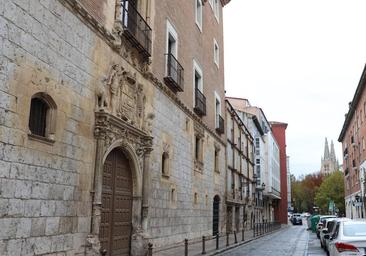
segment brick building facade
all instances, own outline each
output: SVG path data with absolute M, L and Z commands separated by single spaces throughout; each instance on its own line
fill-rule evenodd
M 366 82 L 366 67 L 362 74 L 353 98 L 349 105 L 349 110 L 345 117 L 345 121 L 342 128 L 338 141 L 342 143 L 343 155 L 343 167 L 345 180 L 345 195 L 346 217 L 351 218 L 365 218 L 365 203 L 364 205 L 365 197 L 365 189 L 366 147 L 365 141 L 366 135 L 366 92 L 365 88 Z

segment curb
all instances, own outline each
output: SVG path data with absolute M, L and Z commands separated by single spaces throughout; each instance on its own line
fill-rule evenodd
M 280 231 L 288 228 L 289 227 L 285 227 L 278 230 L 273 231 L 269 233 L 263 234 L 265 235 L 258 236 L 254 238 L 240 242 L 239 242 L 236 244 L 231 245 L 227 247 L 217 250 L 214 252 L 208 253 L 205 255 L 210 256 L 217 255 L 223 253 L 223 252 L 231 250 L 238 247 L 256 240 L 262 238 Z

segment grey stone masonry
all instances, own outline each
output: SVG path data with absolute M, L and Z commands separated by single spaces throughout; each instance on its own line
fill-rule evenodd
M 94 152 L 94 144 L 92 126 L 94 111 L 94 96 L 90 81 L 97 79 L 93 74 L 94 62 L 91 52 L 95 41 L 96 35 L 57 0 L 3 0 L 0 4 L 0 256 L 39 255 L 55 255 L 60 256 L 84 254 L 86 238 L 90 231 L 91 209 L 91 190 Z M 57 104 L 57 118 L 54 142 L 34 140 L 29 135 L 28 121 L 31 96 L 39 92 L 46 92 Z

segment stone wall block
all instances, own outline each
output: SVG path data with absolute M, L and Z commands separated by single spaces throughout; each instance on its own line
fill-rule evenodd
M 55 215 L 56 207 L 56 202 L 54 201 L 42 201 L 40 207 L 41 207 L 40 210 L 41 211 L 40 215 L 42 216 L 46 216 L 48 217 L 53 216 Z
M 4 198 L 14 198 L 15 194 L 16 186 L 16 181 L 11 179 L 0 179 L 0 185 L 1 183 L 0 192 L 0 196 Z
M 0 199 L 0 218 L 6 217 L 8 214 L 9 203 L 9 199 Z
M 88 233 L 90 231 L 90 227 L 91 219 L 90 217 L 79 217 L 78 220 L 78 233 Z
M 9 240 L 7 248 L 7 256 L 22 256 L 22 254 L 21 253 L 23 240 L 21 239 L 17 239 L 15 240 Z
M 31 197 L 34 199 L 48 199 L 50 185 L 46 183 L 37 182 L 33 182 L 32 187 Z
M 18 221 L 17 219 L 9 218 L 3 218 L 5 219 L 0 219 L 0 239 L 10 239 L 15 238 L 16 234 L 17 227 Z
M 6 1 L 2 4 L 4 4 L 4 14 L 3 14 L 5 18 L 6 18 L 14 23 L 16 22 L 16 17 L 17 9 L 18 7 L 11 1 Z
M 25 199 L 29 199 L 31 195 L 32 187 L 32 183 L 31 181 L 17 180 L 16 182 L 16 186 L 15 197 L 18 198 Z
M 51 251 L 52 238 L 50 237 L 37 237 L 39 238 L 35 238 L 34 247 L 34 251 L 36 255 L 47 254 L 45 253 L 50 253 Z
M 0 162 L 0 178 L 9 178 L 10 173 L 10 169 L 11 165 L 9 162 L 1 161 Z
M 60 234 L 64 234 L 71 233 L 73 230 L 73 218 L 71 217 L 61 217 L 59 221 L 59 232 Z
M 73 235 L 72 234 L 68 234 L 66 235 L 65 236 L 65 240 L 64 249 L 65 251 L 72 250 L 74 247 Z
M 48 197 L 49 199 L 58 200 L 63 200 L 64 198 L 64 192 L 65 186 L 61 185 L 51 184 L 49 187 L 49 193 Z
M 51 237 L 51 251 L 54 252 L 59 252 L 64 250 L 65 238 L 63 235 L 57 235 L 59 236 L 55 236 Z
M 39 200 L 25 200 L 24 205 L 25 210 L 24 211 L 24 216 L 27 217 L 37 217 L 41 216 L 41 201 Z
M 46 225 L 46 218 L 34 218 L 32 219 L 31 228 L 31 236 L 36 237 L 40 236 L 44 236 L 45 235 Z
M 23 217 L 24 215 L 24 201 L 20 199 L 9 199 L 8 212 L 8 216 L 11 217 Z
M 59 228 L 59 222 L 60 218 L 58 217 L 51 217 L 46 219 L 46 225 L 45 234 L 48 235 L 54 235 L 58 234 Z
M 28 218 L 21 218 L 17 226 L 16 238 L 26 238 L 30 236 L 31 230 L 31 226 L 32 220 Z

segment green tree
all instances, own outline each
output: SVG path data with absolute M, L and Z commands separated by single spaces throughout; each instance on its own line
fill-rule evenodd
M 313 212 L 313 208 L 315 204 L 314 199 L 316 193 L 322 183 L 324 177 L 321 173 L 308 174 L 310 175 L 303 176 L 298 180 L 292 176 L 291 182 L 292 180 L 292 198 L 294 207 L 296 212 Z
M 326 177 L 324 181 L 321 185 L 315 196 L 315 201 L 316 205 L 320 208 L 323 213 L 327 213 L 330 200 L 334 201 L 335 205 L 339 210 L 339 214 L 344 214 L 345 210 L 344 199 L 344 181 L 343 172 L 338 171 Z

